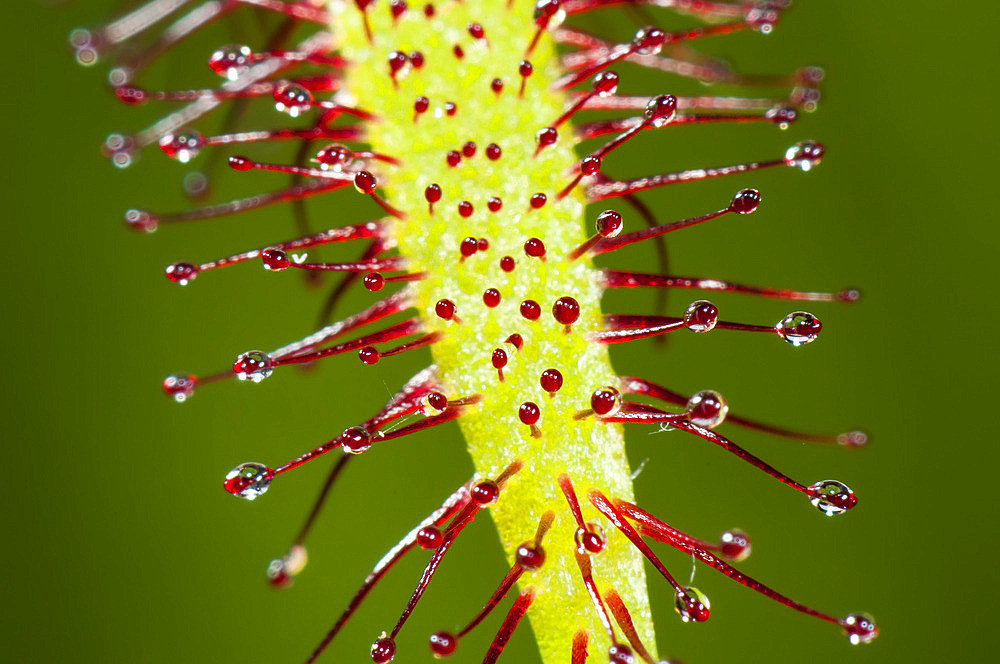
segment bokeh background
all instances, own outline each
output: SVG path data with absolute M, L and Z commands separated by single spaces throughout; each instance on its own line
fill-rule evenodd
M 680 527 L 709 538 L 738 525 L 754 537 L 754 553 L 743 569 L 778 589 L 837 615 L 861 609 L 876 615 L 883 635 L 871 646 L 851 648 L 837 630 L 780 607 L 702 567 L 694 579 L 713 601 L 713 618 L 704 626 L 679 623 L 664 585 L 651 577 L 660 653 L 690 662 L 993 662 L 997 591 L 996 440 L 995 126 L 993 116 L 991 2 L 968 3 L 961 15 L 929 0 L 903 2 L 798 2 L 772 36 L 739 35 L 698 45 L 750 71 L 786 72 L 806 63 L 828 70 L 820 109 L 783 133 L 770 126 L 677 128 L 635 141 L 613 159 L 615 172 L 630 175 L 778 155 L 793 141 L 815 137 L 828 145 L 828 158 L 809 175 L 785 169 L 655 192 L 644 198 L 664 221 L 714 209 L 742 185 L 762 189 L 765 203 L 753 218 L 727 219 L 669 238 L 674 272 L 809 289 L 863 288 L 862 303 L 811 307 L 825 322 L 821 341 L 801 350 L 751 334 L 677 335 L 665 349 L 648 343 L 615 349 L 616 365 L 689 392 L 710 386 L 726 394 L 734 411 L 814 431 L 870 430 L 873 443 L 864 451 L 807 446 L 727 428 L 745 446 L 806 483 L 832 476 L 846 481 L 861 497 L 856 511 L 828 520 L 793 493 L 712 446 L 674 436 L 632 431 L 628 451 L 634 463 L 649 459 L 636 485 L 640 502 Z M 163 397 L 158 382 L 170 372 L 212 372 L 246 349 L 275 347 L 312 329 L 324 293 L 292 274 L 271 275 L 251 264 L 207 275 L 183 289 L 166 282 L 161 268 L 177 259 L 199 261 L 294 235 L 288 211 L 274 210 L 142 236 L 128 232 L 119 221 L 128 206 L 170 211 L 186 205 L 179 182 L 186 169 L 150 149 L 133 169 L 117 171 L 96 150 L 108 132 L 143 127 L 157 109 L 124 109 L 104 90 L 105 67 L 76 67 L 66 44 L 69 29 L 108 18 L 110 2 L 17 3 L 5 7 L 3 209 L 3 431 L 6 472 L 0 553 L 0 659 L 6 662 L 300 662 L 332 622 L 371 566 L 398 538 L 473 471 L 455 426 L 375 449 L 347 470 L 309 543 L 311 563 L 290 590 L 273 592 L 263 580 L 266 562 L 285 551 L 332 459 L 288 476 L 254 504 L 231 499 L 219 487 L 226 470 L 246 459 L 276 464 L 330 437 L 374 410 L 428 358 L 417 353 L 361 370 L 348 357 L 324 362 L 310 372 L 282 371 L 261 385 L 221 384 L 178 406 Z M 471 618 L 506 569 L 494 532 L 486 517 L 464 534 L 400 638 L 398 662 L 427 662 L 426 634 Z M 394 623 L 425 561 L 418 553 L 387 578 L 325 657 L 326 662 L 364 662 L 372 639 Z M 203 62 L 216 44 L 257 39 L 262 26 L 245 14 L 234 29 L 217 25 L 149 73 L 147 87 L 177 88 L 215 83 Z M 729 318 L 770 323 L 792 308 L 785 302 L 713 296 Z M 347 194 L 308 203 L 316 224 L 334 225 L 366 218 L 371 209 Z M 624 92 L 690 92 L 698 86 L 622 67 Z M 217 196 L 276 188 L 285 181 L 262 174 L 220 174 Z M 479 661 L 499 616 L 463 643 L 455 662 Z M 602 34 L 623 38 L 635 30 L 635 17 L 616 11 L 599 20 Z M 608 297 L 609 311 L 649 311 L 653 296 L 639 292 Z M 528 629 L 515 636 L 504 662 L 537 662 Z M 636 250 L 614 263 L 655 270 L 652 250 Z M 686 578 L 691 561 L 664 550 L 666 563 Z M 373 298 L 360 290 L 339 311 L 353 311 Z M 274 111 L 260 109 L 256 127 L 281 123 Z M 252 151 L 263 158 L 288 158 L 279 148 Z M 692 298 L 680 292 L 670 299 L 674 311 Z

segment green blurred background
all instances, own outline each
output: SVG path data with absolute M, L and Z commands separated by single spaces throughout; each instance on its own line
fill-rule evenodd
M 614 172 L 632 175 L 777 155 L 796 139 L 817 138 L 829 147 L 824 164 L 808 175 L 786 169 L 656 192 L 644 198 L 665 221 L 714 209 L 742 185 L 761 188 L 765 203 L 752 219 L 726 219 L 670 238 L 674 272 L 817 290 L 861 286 L 861 304 L 811 306 L 825 323 L 821 341 L 802 350 L 751 334 L 677 335 L 665 350 L 648 343 L 615 349 L 616 366 L 688 392 L 711 386 L 727 395 L 733 411 L 817 432 L 866 427 L 874 437 L 867 450 L 817 448 L 725 428 L 748 448 L 803 481 L 839 477 L 859 493 L 859 508 L 841 518 L 825 519 L 798 496 L 707 443 L 633 430 L 628 449 L 634 463 L 649 458 L 636 486 L 640 502 L 680 527 L 709 538 L 736 524 L 753 534 L 754 554 L 742 568 L 780 590 L 837 615 L 865 609 L 877 617 L 883 635 L 868 647 L 851 648 L 835 629 L 772 603 L 702 567 L 695 581 L 713 600 L 713 618 L 705 625 L 680 624 L 663 583 L 651 583 L 661 654 L 693 663 L 996 661 L 988 629 L 998 619 L 996 551 L 995 332 L 995 126 L 985 110 L 997 97 L 985 63 L 995 57 L 995 35 L 985 28 L 994 3 L 968 3 L 959 17 L 936 1 L 904 2 L 798 2 L 771 37 L 744 34 L 701 44 L 747 71 L 786 72 L 806 63 L 827 67 L 822 106 L 784 133 L 770 126 L 684 127 L 636 141 L 615 158 Z M 122 108 L 103 88 L 106 66 L 84 71 L 73 63 L 65 38 L 71 28 L 106 19 L 110 3 L 80 2 L 44 6 L 22 1 L 5 8 L 8 40 L 2 194 L 8 250 L 3 265 L 7 380 L 2 381 L 7 487 L 3 520 L 0 656 L 4 662 L 300 661 L 330 625 L 376 559 L 472 471 L 455 426 L 373 450 L 347 471 L 309 544 L 311 562 L 292 589 L 274 593 L 263 580 L 266 562 L 285 550 L 329 466 L 326 460 L 295 473 L 254 504 L 233 500 L 219 487 L 226 470 L 246 459 L 278 464 L 371 413 L 428 358 L 417 353 L 361 370 L 348 358 L 323 362 L 311 372 L 283 371 L 261 385 L 218 384 L 179 406 L 163 397 L 158 382 L 172 371 L 210 372 L 246 349 L 276 347 L 311 330 L 324 292 L 306 287 L 298 274 L 270 275 L 251 264 L 204 276 L 185 289 L 166 282 L 161 268 L 176 259 L 199 261 L 295 235 L 286 210 L 275 210 L 143 236 L 128 232 L 118 220 L 128 206 L 170 211 L 186 205 L 179 183 L 185 169 L 151 149 L 134 168 L 118 172 L 96 150 L 108 132 L 142 127 L 157 110 Z M 401 637 L 397 662 L 427 662 L 426 634 L 468 620 L 506 569 L 488 518 L 464 534 Z M 419 553 L 387 578 L 324 659 L 363 663 L 371 640 L 394 623 L 424 563 Z M 214 45 L 256 37 L 260 27 L 244 15 L 236 33 L 217 25 L 141 81 L 151 89 L 214 84 L 204 62 Z M 770 323 L 792 308 L 786 303 L 720 296 L 711 298 L 733 319 Z M 308 204 L 315 220 L 331 226 L 365 218 L 372 211 L 347 194 Z M 691 92 L 691 84 L 622 68 L 624 92 Z M 221 174 L 218 196 L 276 188 L 284 181 L 264 174 Z M 462 646 L 454 661 L 479 661 L 497 617 Z M 609 296 L 609 311 L 650 311 L 650 293 Z M 527 630 L 515 636 L 504 662 L 537 662 Z M 617 14 L 602 21 L 603 34 L 623 38 L 635 29 L 631 18 Z M 614 263 L 653 270 L 652 250 L 637 250 Z M 666 562 L 686 579 L 691 561 L 665 551 Z M 355 291 L 340 311 L 355 311 L 373 296 Z M 263 109 L 251 126 L 278 125 L 282 118 Z M 250 154 L 287 161 L 286 151 L 266 147 Z M 674 294 L 674 311 L 692 297 Z

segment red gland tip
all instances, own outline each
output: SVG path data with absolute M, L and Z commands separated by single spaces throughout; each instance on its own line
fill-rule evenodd
M 425 113 L 428 109 L 430 103 L 428 98 L 423 96 L 419 96 L 415 98 L 413 106 L 415 115 L 414 116 L 414 121 L 416 121 L 417 117 L 421 114 Z
M 239 155 L 233 155 L 228 158 L 228 165 L 234 170 L 242 172 L 248 171 L 252 169 L 254 164 L 249 158 Z
M 273 248 L 268 248 L 261 252 L 262 261 L 266 270 L 273 271 L 283 271 L 289 267 L 291 262 L 287 253 L 281 249 Z
M 518 411 L 518 417 L 523 424 L 529 425 L 533 425 L 537 423 L 540 417 L 540 410 L 537 404 L 529 401 L 521 404 Z
M 385 284 L 385 279 L 382 274 L 375 272 L 368 272 L 365 276 L 363 280 L 364 287 L 371 292 L 376 292 L 382 290 Z
M 377 185 L 377 181 L 375 177 L 371 172 L 362 170 L 356 173 L 354 179 L 354 186 L 360 193 L 368 195 L 374 193 Z
M 558 391 L 563 386 L 563 377 L 560 371 L 551 367 L 542 372 L 539 380 L 541 388 L 551 395 Z
M 556 128 L 550 126 L 538 130 L 536 134 L 536 141 L 537 145 L 536 154 L 542 149 L 556 143 L 558 139 L 558 132 Z
M 519 311 L 523 318 L 534 321 L 538 319 L 541 314 L 541 308 L 539 304 L 533 300 L 525 300 L 520 305 Z
M 470 491 L 470 496 L 473 501 L 481 507 L 487 507 L 495 504 L 499 496 L 500 489 L 496 482 L 489 480 L 484 480 L 474 485 Z
M 388 54 L 387 59 L 390 75 L 394 79 L 399 71 L 405 67 L 408 61 L 407 55 L 399 51 L 393 51 Z
M 476 238 L 470 236 L 463 239 L 460 244 L 460 253 L 463 258 L 469 257 L 475 254 L 478 250 L 478 242 Z M 467 214 L 462 216 L 468 216 Z
M 435 312 L 437 316 L 445 320 L 450 320 L 454 318 L 456 309 L 456 306 L 454 302 L 448 299 L 440 299 L 435 306 Z
M 552 308 L 552 313 L 556 321 L 564 325 L 569 326 L 576 322 L 579 318 L 580 312 L 580 305 L 576 299 L 568 296 L 564 296 L 555 301 Z
M 394 641 L 383 634 L 383 636 L 376 640 L 373 644 L 370 652 L 372 661 L 376 664 L 386 664 L 393 659 L 396 651 L 396 647 Z
M 594 155 L 590 155 L 581 160 L 580 167 L 581 174 L 584 176 L 589 176 L 597 174 L 601 168 L 602 162 L 600 158 Z
M 614 415 L 621 407 L 622 401 L 621 393 L 615 388 L 610 386 L 606 386 L 596 390 L 591 397 L 591 408 L 597 415 L 602 416 Z
M 426 526 L 419 529 L 416 536 L 417 543 L 422 549 L 429 550 L 437 550 L 443 541 L 443 535 L 440 529 L 435 526 Z
M 606 536 L 601 526 L 593 522 L 589 522 L 583 526 L 578 527 L 575 532 L 574 537 L 578 553 L 588 555 L 596 555 L 602 552 L 606 545 Z
M 453 653 L 457 647 L 458 642 L 453 634 L 441 630 L 430 635 L 428 645 L 433 655 L 437 658 L 447 657 Z
M 546 252 L 544 244 L 539 238 L 529 238 L 524 245 L 524 251 L 527 256 L 537 258 L 541 258 L 545 256 Z
M 542 546 L 532 541 L 522 543 L 517 549 L 515 556 L 516 564 L 524 570 L 529 572 L 536 571 L 544 565 L 546 558 L 546 554 Z
M 729 206 L 730 211 L 740 214 L 751 214 L 756 210 L 761 201 L 761 195 L 757 190 L 750 188 L 740 190 L 735 194 Z
M 381 358 L 380 352 L 372 346 L 364 346 L 359 351 L 359 358 L 364 365 L 372 365 L 378 363 Z
M 426 415 L 438 415 L 444 412 L 447 408 L 449 404 L 448 398 L 440 392 L 434 391 L 428 393 L 423 397 L 421 411 Z
M 391 0 L 389 4 L 389 8 L 391 16 L 396 19 L 408 10 L 408 6 L 405 0 Z

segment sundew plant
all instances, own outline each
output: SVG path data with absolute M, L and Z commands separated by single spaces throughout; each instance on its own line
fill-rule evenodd
M 410 5 L 405 1 L 153 0 L 99 29 L 75 31 L 70 38 L 82 65 L 111 60 L 109 79 L 119 100 L 128 105 L 163 104 L 163 118 L 143 131 L 109 136 L 104 149 L 123 168 L 149 146 L 184 164 L 225 149 L 231 169 L 291 175 L 290 186 L 169 214 L 130 208 L 126 224 L 143 233 L 318 196 L 369 196 L 383 213 L 374 219 L 338 219 L 334 227 L 222 257 L 170 264 L 165 277 L 182 287 L 221 268 L 342 273 L 330 302 L 355 285 L 373 293 L 369 307 L 270 352 L 248 349 L 220 374 L 169 376 L 162 387 L 180 403 L 208 384 L 233 379 L 256 384 L 295 365 L 338 361 L 353 381 L 366 382 L 365 367 L 426 347 L 433 360 L 367 418 L 285 463 L 240 462 L 223 480 L 226 492 L 253 502 L 301 466 L 329 453 L 340 456 L 289 552 L 267 568 L 274 586 L 288 586 L 307 564 L 304 542 L 330 489 L 352 458 L 456 420 L 477 474 L 460 487 L 441 487 L 445 502 L 411 529 L 375 566 L 306 661 L 320 657 L 382 577 L 404 556 L 425 556 L 427 567 L 365 654 L 378 663 L 425 654 L 397 652 L 396 639 L 466 525 L 488 513 L 497 528 L 511 568 L 464 626 L 428 635 L 430 655 L 495 663 L 517 627 L 531 627 L 544 663 L 659 662 L 646 583 L 667 584 L 680 622 L 709 620 L 710 599 L 658 559 L 656 549 L 672 547 L 767 598 L 836 626 L 852 644 L 867 643 L 879 630 L 866 613 L 827 613 L 787 597 L 734 567 L 751 553 L 750 535 L 734 528 L 712 542 L 679 530 L 636 504 L 624 436 L 626 427 L 662 430 L 717 446 L 785 485 L 829 518 L 854 508 L 858 500 L 846 484 L 829 478 L 802 484 L 737 444 L 738 426 L 806 442 L 861 448 L 868 439 L 860 430 L 834 436 L 802 433 L 730 413 L 724 396 L 710 389 L 686 395 L 660 383 L 657 366 L 643 376 L 620 376 L 612 366 L 609 346 L 663 335 L 756 333 L 799 348 L 816 340 L 822 325 L 814 314 L 794 309 L 777 322 L 730 321 L 705 296 L 721 291 L 794 302 L 849 303 L 859 298 L 857 290 L 823 293 L 754 286 L 719 279 L 606 268 L 601 257 L 612 252 L 625 264 L 642 243 L 662 251 L 666 234 L 724 218 L 751 215 L 763 202 L 759 191 L 745 186 L 755 170 L 779 167 L 808 172 L 822 161 L 824 146 L 812 140 L 781 146 L 760 162 L 691 165 L 690 169 L 617 180 L 616 148 L 687 124 L 764 123 L 784 129 L 817 106 L 823 71 L 807 66 L 783 75 L 749 75 L 696 50 L 698 41 L 746 30 L 766 35 L 777 27 L 787 2 L 737 3 L 708 0 L 442 0 Z M 161 91 L 141 88 L 142 71 L 204 26 L 247 11 L 281 19 L 267 43 L 222 45 L 207 59 L 220 84 L 215 88 Z M 666 220 L 640 198 L 645 190 L 733 176 L 733 196 L 696 218 Z M 690 303 L 674 312 L 608 313 L 600 305 L 605 290 L 636 288 L 690 292 Z M 245 104 L 273 104 L 283 121 L 279 128 L 230 128 L 222 135 L 201 134 L 198 121 L 213 111 Z M 623 43 L 576 25 L 581 14 L 630 10 L 649 22 Z M 662 85 L 644 95 L 618 95 L 619 77 L 638 67 L 662 72 Z M 293 141 L 301 147 L 293 164 L 268 163 L 253 157 L 255 143 Z M 320 245 L 349 242 L 359 246 L 355 262 L 323 263 L 309 254 Z M 476 627 L 496 631 L 487 653 L 464 652 L 462 637 Z M 667 12 L 684 14 L 694 27 L 675 33 L 656 26 L 657 17 Z M 671 82 L 683 78 L 705 83 L 704 95 L 671 95 Z M 644 559 L 660 578 L 646 580 Z

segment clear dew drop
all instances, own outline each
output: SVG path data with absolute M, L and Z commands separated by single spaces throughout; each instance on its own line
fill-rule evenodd
M 818 165 L 825 153 L 825 149 L 823 145 L 814 141 L 803 141 L 793 145 L 786 150 L 785 157 L 785 163 L 791 167 L 798 168 L 803 171 L 807 172 Z
M 318 151 L 315 158 L 319 162 L 321 170 L 331 170 L 335 172 L 342 172 L 354 161 L 355 156 L 352 150 L 341 144 L 335 143 L 327 146 Z
M 869 434 L 862 430 L 854 430 L 837 435 L 837 443 L 842 446 L 850 448 L 858 448 L 866 446 L 869 441 Z
M 270 376 L 273 371 L 275 363 L 272 357 L 268 353 L 261 351 L 255 350 L 243 353 L 239 355 L 234 363 L 233 368 L 237 378 L 242 381 L 248 381 L 254 383 L 258 383 Z
M 270 561 L 266 570 L 266 576 L 269 584 L 275 588 L 286 588 L 292 586 L 294 578 L 293 575 L 289 574 L 286 568 L 286 558 L 277 558 Z
M 208 64 L 215 73 L 232 81 L 237 79 L 241 73 L 247 69 L 251 63 L 253 57 L 253 53 L 249 46 L 237 44 L 231 44 L 218 49 L 210 56 Z
M 123 169 L 132 165 L 137 158 L 137 149 L 134 137 L 112 132 L 105 140 L 101 148 L 102 154 L 111 160 L 115 167 Z
M 632 48 L 636 54 L 643 55 L 657 55 L 661 52 L 666 36 L 661 29 L 650 26 L 639 29 L 632 41 Z
M 836 480 L 823 480 L 808 487 L 808 493 L 811 504 L 827 516 L 832 516 L 842 514 L 856 505 L 857 500 L 852 490 L 843 483 Z
M 294 579 L 304 568 L 308 560 L 307 552 L 304 546 L 296 543 L 285 556 L 271 560 L 265 572 L 269 583 L 274 588 L 286 588 L 292 585 Z
M 132 208 L 126 211 L 124 218 L 126 225 L 130 228 L 137 231 L 147 233 L 152 233 L 156 231 L 158 227 L 159 219 L 153 214 L 146 210 Z
M 99 55 L 94 43 L 94 35 L 88 30 L 82 28 L 78 28 L 71 31 L 69 41 L 74 50 L 74 55 L 77 63 L 83 66 L 88 67 L 92 66 L 99 61 Z
M 797 311 L 789 314 L 782 319 L 775 328 L 780 337 L 793 346 L 798 347 L 811 343 L 816 340 L 822 328 L 819 319 L 809 312 Z
M 728 413 L 728 404 L 721 394 L 712 390 L 704 390 L 696 393 L 688 399 L 686 407 L 691 423 L 711 429 L 723 424 Z
M 181 286 L 185 286 L 196 278 L 199 272 L 199 267 L 193 264 L 185 262 L 177 262 L 168 266 L 165 270 L 165 275 L 168 280 Z
M 182 403 L 193 395 L 196 387 L 197 380 L 195 376 L 191 375 L 171 375 L 164 379 L 162 383 L 162 387 L 165 393 L 178 403 Z
M 748 25 L 754 30 L 765 35 L 771 34 L 780 17 L 780 13 L 778 9 L 763 3 L 759 6 L 753 7 L 746 12 L 745 19 Z
M 273 470 L 263 464 L 254 462 L 248 462 L 239 465 L 228 473 L 225 478 L 224 485 L 225 490 L 235 496 L 251 501 L 267 492 L 273 477 Z
M 878 636 L 879 630 L 872 616 L 866 613 L 861 612 L 848 615 L 843 619 L 842 623 L 843 631 L 847 635 L 849 642 L 853 645 L 865 644 L 870 642 Z
M 207 142 L 204 136 L 194 129 L 185 129 L 175 133 L 170 133 L 163 136 L 158 143 L 161 150 L 169 157 L 181 163 L 187 163 L 198 155 Z
M 644 110 L 644 117 L 653 127 L 660 128 L 666 125 L 673 119 L 677 106 L 677 99 L 672 95 L 658 95 L 649 101 Z
M 368 430 L 360 426 L 353 426 L 346 429 L 341 436 L 343 449 L 345 453 L 355 455 L 364 453 L 371 448 L 372 442 L 372 435 Z
M 710 602 L 707 596 L 695 587 L 692 586 L 683 587 L 675 596 L 675 609 L 684 622 L 704 622 L 709 618 L 710 610 Z
M 126 85 L 131 81 L 135 73 L 133 68 L 125 66 L 118 66 L 110 69 L 107 76 L 108 83 L 114 88 Z
M 721 553 L 728 559 L 734 562 L 741 562 L 745 560 L 750 556 L 752 549 L 752 545 L 749 535 L 741 529 L 733 528 L 722 533 L 720 540 Z
M 303 86 L 292 83 L 280 87 L 274 92 L 273 96 L 276 111 L 287 114 L 294 119 L 311 108 L 314 102 L 313 95 Z
M 684 312 L 683 318 L 683 322 L 686 328 L 691 331 L 697 333 L 703 333 L 708 332 L 714 329 L 718 321 L 718 310 L 713 303 L 706 300 L 698 300 L 691 303 Z
M 789 106 L 776 106 L 765 112 L 765 118 L 783 131 L 788 129 L 791 123 L 795 122 L 798 118 L 798 114 L 797 110 Z

